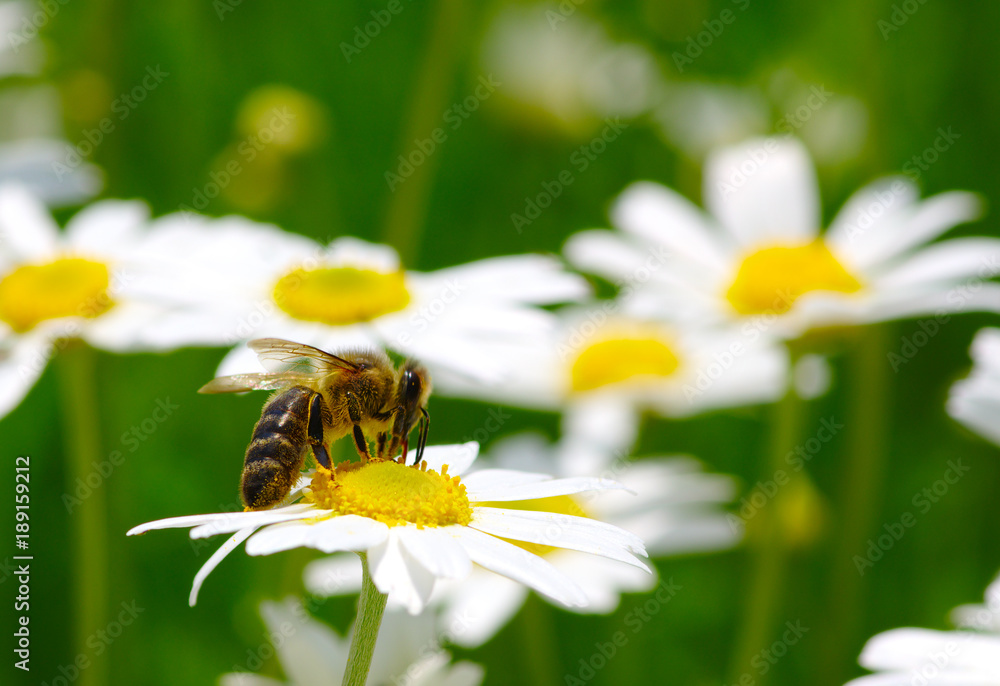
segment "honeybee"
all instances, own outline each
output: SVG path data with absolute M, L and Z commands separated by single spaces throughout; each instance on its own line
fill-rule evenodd
M 250 373 L 216 378 L 201 388 L 198 393 L 224 393 L 257 390 L 277 390 L 265 404 L 246 451 L 240 486 L 242 500 L 248 510 L 264 509 L 279 503 L 290 491 L 302 469 L 307 452 L 311 449 L 318 464 L 331 469 L 328 445 L 350 433 L 361 460 L 371 459 L 367 438 L 374 436 L 376 440 L 376 455 L 381 458 L 392 456 L 400 449 L 405 464 L 409 443 L 409 433 L 419 424 L 416 463 L 420 462 L 426 445 L 429 417 L 426 407 L 431 388 L 430 376 L 423 366 L 409 359 L 397 369 L 384 352 L 371 350 L 345 352 L 335 355 L 310 346 L 275 338 L 263 338 L 247 343 L 269 373 Z

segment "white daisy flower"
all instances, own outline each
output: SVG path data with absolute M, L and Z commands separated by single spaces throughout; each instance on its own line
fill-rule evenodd
M 852 680 L 849 684 L 856 686 L 910 686 L 917 683 L 927 686 L 989 686 L 1000 682 L 1000 580 L 999 576 L 987 590 L 985 605 L 960 606 L 952 613 L 961 631 L 938 631 L 914 628 L 900 628 L 881 633 L 868 641 L 859 659 L 861 666 L 878 673 Z
M 213 220 L 196 216 L 174 215 L 161 221 L 153 250 L 176 261 L 178 272 L 166 276 L 156 291 L 171 290 L 176 301 L 199 313 L 203 336 L 230 345 L 249 338 L 280 337 L 332 351 L 349 347 L 383 347 L 420 360 L 430 368 L 436 388 L 447 391 L 449 372 L 489 380 L 498 377 L 504 370 L 480 348 L 486 342 L 502 341 L 526 346 L 552 326 L 552 315 L 534 306 L 575 300 L 589 293 L 585 280 L 564 270 L 557 259 L 536 255 L 498 257 L 431 272 L 404 271 L 394 249 L 349 237 L 338 238 L 327 247 L 310 239 L 236 216 Z M 251 349 L 239 345 L 222 362 L 218 374 L 226 375 L 257 370 L 256 357 Z
M 225 674 L 219 680 L 220 686 L 313 686 L 317 684 L 339 685 L 347 664 L 350 645 L 349 637 L 340 637 L 333 629 L 313 618 L 298 599 L 289 598 L 282 602 L 263 602 L 260 608 L 272 645 L 288 680 L 284 682 L 254 674 L 255 665 L 244 664 L 249 671 L 238 671 Z M 413 686 L 476 686 L 482 682 L 484 671 L 480 665 L 465 661 L 452 664 L 450 654 L 440 648 L 435 636 L 434 617 L 429 614 L 414 616 L 397 612 L 387 612 L 382 621 L 367 682 L 371 686 L 388 686 L 404 682 Z
M 983 310 L 1000 312 L 1000 285 L 987 281 L 1000 272 L 1000 240 L 982 237 L 959 238 L 925 246 L 954 225 L 976 218 L 981 204 L 972 193 L 948 192 L 920 202 L 915 185 L 901 178 L 880 180 L 856 192 L 822 235 L 818 187 L 808 155 L 800 142 L 790 138 L 756 139 L 715 153 L 706 164 L 704 194 L 708 215 L 673 190 L 645 181 L 629 187 L 613 206 L 612 221 L 624 231 L 587 231 L 570 238 L 565 253 L 580 268 L 618 280 L 640 266 L 650 246 L 669 252 L 670 268 L 658 271 L 640 288 L 644 295 L 682 318 L 732 324 L 747 332 L 762 328 L 782 338 L 794 338 L 815 327 L 862 324 L 923 315 Z
M 21 186 L 0 186 L 0 417 L 17 405 L 40 376 L 48 360 L 67 339 L 78 338 L 97 348 L 117 352 L 164 349 L 186 342 L 184 331 L 175 330 L 168 309 L 136 294 L 134 289 L 155 267 L 144 258 L 143 244 L 147 237 L 148 206 L 140 202 L 103 201 L 83 209 L 70 220 L 64 233 L 60 231 L 44 206 Z
M 671 83 L 661 104 L 652 112 L 652 118 L 659 126 L 665 139 L 690 158 L 700 163 L 713 150 L 772 132 L 794 133 L 802 139 L 818 165 L 827 167 L 840 165 L 859 156 L 867 137 L 869 113 L 863 101 L 852 95 L 828 90 L 825 84 L 807 82 L 787 66 L 766 76 L 767 86 L 763 91 L 759 86 L 696 81 Z
M 483 43 L 481 59 L 483 70 L 502 84 L 496 95 L 527 119 L 556 125 L 572 133 L 584 133 L 599 125 L 607 117 L 636 117 L 647 111 L 659 97 L 659 70 L 650 52 L 638 44 L 614 42 L 601 25 L 578 11 L 566 12 L 564 7 L 553 3 L 530 6 L 507 6 L 493 19 Z
M 972 604 L 959 606 L 952 611 L 951 618 L 954 624 L 963 629 L 970 629 L 994 633 L 1000 636 L 1000 575 L 996 576 L 985 592 L 985 600 L 983 604 Z
M 654 457 L 631 463 L 616 463 L 604 470 L 635 494 L 616 491 L 552 497 L 535 502 L 509 503 L 507 508 L 522 507 L 529 511 L 541 509 L 562 514 L 589 517 L 638 533 L 653 557 L 723 549 L 738 540 L 720 506 L 733 498 L 736 484 L 727 476 L 704 474 L 696 460 L 684 457 Z M 477 566 L 467 579 L 459 583 L 442 584 L 430 603 L 443 608 L 442 624 L 451 628 L 451 641 L 464 647 L 477 647 L 490 639 L 519 611 L 529 592 L 525 586 Z M 610 560 L 594 559 L 578 551 L 522 542 L 516 544 L 538 555 L 579 585 L 587 597 L 587 605 L 570 609 L 583 613 L 609 613 L 617 609 L 622 593 L 647 592 L 657 585 L 656 577 Z M 556 477 L 576 478 L 596 461 L 568 443 L 551 446 L 540 435 L 524 434 L 507 438 L 494 445 L 488 460 L 490 467 L 510 470 L 529 469 L 540 464 L 553 465 Z M 361 586 L 361 562 L 353 556 L 337 555 L 312 562 L 305 570 L 305 584 L 310 591 L 321 596 L 357 593 Z M 389 607 L 400 604 L 390 595 Z
M 65 165 L 67 142 L 50 139 L 31 139 L 0 144 L 0 186 L 11 184 L 21 184 L 35 196 L 50 206 L 57 207 L 76 204 L 94 197 L 102 188 L 103 178 L 99 169 L 92 164 L 82 163 L 71 168 Z
M 637 298 L 621 297 L 584 307 L 566 308 L 558 313 L 558 327 L 531 347 L 519 348 L 490 347 L 491 355 L 512 370 L 503 380 L 486 388 L 460 379 L 453 384 L 452 393 L 489 398 L 517 406 L 565 412 L 563 435 L 593 441 L 611 451 L 627 449 L 635 440 L 641 410 L 647 409 L 668 417 L 684 417 L 713 409 L 772 401 L 782 397 L 787 383 L 788 365 L 787 351 L 761 335 L 741 338 L 731 331 L 679 325 L 665 318 L 665 311 Z
M 0 77 L 15 75 L 35 75 L 41 70 L 45 56 L 42 41 L 38 37 L 40 27 L 37 22 L 37 16 L 48 17 L 36 3 L 18 1 L 0 2 L 0 34 L 3 38 L 0 42 Z
M 531 512 L 479 504 L 534 500 L 623 487 L 615 481 L 596 478 L 555 479 L 543 474 L 505 470 L 484 470 L 462 478 L 479 451 L 477 442 L 460 445 L 428 447 L 419 468 L 390 460 L 339 463 L 332 472 L 319 466 L 285 501 L 294 503 L 268 510 L 186 516 L 155 521 L 131 529 L 129 535 L 141 534 L 153 529 L 191 527 L 191 538 L 236 532 L 197 573 L 189 601 L 193 605 L 204 579 L 228 553 L 245 541 L 249 555 L 265 555 L 300 547 L 311 547 L 327 553 L 350 551 L 366 554 L 374 583 L 380 592 L 395 595 L 412 615 L 423 610 L 438 579 L 465 579 L 476 564 L 517 581 L 566 606 L 579 606 L 588 602 L 584 590 L 542 558 L 506 540 L 523 541 L 591 553 L 649 570 L 637 556 L 646 556 L 641 539 L 619 528 L 587 518 L 541 511 Z
M 947 403 L 947 411 L 954 419 L 1000 446 L 1000 426 L 996 420 L 1000 415 L 1000 328 L 987 328 L 979 331 L 973 341 L 970 352 L 974 365 L 970 376 L 952 385 Z

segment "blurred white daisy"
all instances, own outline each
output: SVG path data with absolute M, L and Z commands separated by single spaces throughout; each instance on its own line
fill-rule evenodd
M 30 2 L 14 1 L 0 2 L 0 43 L 0 77 L 16 75 L 32 75 L 40 72 L 44 59 L 44 49 L 38 34 L 41 27 L 38 23 L 38 17 L 45 17 L 46 24 L 49 15 L 42 11 L 40 6 Z
M 700 162 L 712 150 L 725 145 L 730 145 L 767 131 L 770 123 L 770 109 L 767 100 L 757 88 L 693 81 L 671 84 L 662 101 L 652 113 L 652 118 L 668 142 L 693 160 Z
M 790 68 L 782 68 L 769 75 L 764 90 L 757 86 L 695 81 L 670 83 L 652 117 L 669 143 L 699 163 L 715 149 L 736 144 L 749 138 L 777 133 L 797 135 L 802 139 L 819 166 L 835 166 L 859 156 L 868 134 L 868 111 L 863 101 L 850 94 L 828 90 L 825 84 L 806 82 Z
M 678 193 L 657 184 L 642 181 L 629 187 L 612 207 L 612 222 L 624 231 L 587 231 L 570 238 L 565 253 L 578 267 L 614 279 L 626 277 L 642 264 L 650 248 L 667 251 L 670 269 L 658 270 L 637 290 L 661 308 L 687 320 L 734 325 L 747 332 L 765 330 L 782 338 L 794 338 L 815 327 L 862 324 L 923 315 L 983 310 L 1000 312 L 1000 285 L 988 281 L 1000 272 L 1000 240 L 982 237 L 958 238 L 925 246 L 952 226 L 978 217 L 981 203 L 972 193 L 950 191 L 920 202 L 915 185 L 899 177 L 878 181 L 856 192 L 822 235 L 818 187 L 812 165 L 802 144 L 790 137 L 754 140 L 716 152 L 708 161 L 703 184 L 707 215 Z
M 551 4 L 528 6 L 506 6 L 493 21 L 482 44 L 482 68 L 502 84 L 497 96 L 515 108 L 522 118 L 554 124 L 574 134 L 586 133 L 607 117 L 635 117 L 648 110 L 658 97 L 659 70 L 652 55 L 640 45 L 612 41 L 602 26 L 574 6 Z
M 970 629 L 987 632 L 991 632 L 1000 636 L 1000 574 L 991 583 L 986 590 L 984 603 L 963 605 L 954 609 L 951 614 L 951 620 L 958 627 L 964 629 Z
M 961 631 L 938 631 L 914 628 L 895 629 L 874 636 L 865 646 L 859 659 L 861 666 L 878 673 L 858 678 L 848 683 L 854 686 L 910 686 L 915 683 L 924 686 L 989 686 L 1000 682 L 1000 577 L 987 589 L 985 605 L 960 606 L 952 614 Z
M 36 197 L 53 207 L 77 204 L 93 197 L 101 190 L 103 183 L 102 174 L 96 166 L 82 162 L 72 166 L 66 165 L 68 142 L 49 139 L 31 139 L 0 144 L 0 186 L 17 183 L 25 187 Z
M 148 207 L 141 202 L 103 201 L 85 208 L 69 220 L 65 232 L 61 232 L 42 203 L 20 186 L 0 186 L 0 417 L 17 405 L 39 377 L 51 356 L 69 339 L 80 338 L 95 347 L 116 352 L 164 349 L 186 342 L 185 332 L 173 328 L 168 308 L 135 293 L 135 288 L 155 267 L 146 259 L 143 245 L 148 236 Z
M 236 532 L 197 573 L 189 601 L 193 605 L 205 576 L 230 552 L 244 541 L 249 555 L 265 555 L 306 546 L 330 553 L 347 550 L 366 554 L 374 583 L 380 592 L 395 595 L 411 614 L 419 613 L 426 605 L 438 579 L 462 580 L 470 574 L 474 563 L 526 585 L 564 606 L 581 606 L 588 598 L 577 584 L 541 557 L 507 541 L 523 541 L 586 552 L 649 570 L 637 556 L 646 556 L 641 539 L 621 529 L 589 518 L 542 511 L 531 512 L 483 505 L 515 501 L 531 501 L 586 492 L 623 488 L 615 481 L 597 478 L 554 479 L 544 474 L 493 469 L 461 477 L 478 455 L 477 442 L 460 445 L 429 447 L 419 468 L 387 459 L 338 464 L 333 472 L 320 467 L 285 500 L 290 502 L 302 495 L 304 501 L 267 510 L 186 516 L 155 521 L 131 529 L 129 536 L 155 529 L 191 527 L 191 538 Z
M 664 556 L 723 549 L 738 540 L 720 506 L 734 498 L 735 485 L 729 477 L 703 473 L 697 461 L 684 457 L 654 457 L 631 463 L 612 463 L 604 456 L 605 472 L 634 493 L 608 492 L 552 497 L 533 502 L 508 503 L 505 507 L 552 511 L 562 514 L 591 517 L 636 533 L 644 540 L 650 556 Z M 477 647 L 491 638 L 518 612 L 530 591 L 524 586 L 476 565 L 468 578 L 459 583 L 442 584 L 430 602 L 443 609 L 442 624 L 452 627 L 451 641 L 464 647 Z M 538 544 L 513 541 L 518 545 L 540 556 L 579 585 L 587 597 L 587 605 L 570 609 L 582 613 L 610 613 L 618 607 L 622 593 L 647 592 L 657 585 L 656 577 L 631 567 L 606 559 L 587 559 L 585 553 Z M 567 443 L 551 446 L 540 435 L 524 434 L 500 440 L 491 451 L 486 463 L 492 468 L 516 470 L 550 466 L 557 477 L 572 478 L 587 472 L 585 468 L 599 461 Z M 338 555 L 311 562 L 305 573 L 306 587 L 319 596 L 356 593 L 361 587 L 361 562 L 353 556 Z M 388 606 L 398 605 L 397 599 L 390 596 Z
M 947 411 L 954 418 L 972 430 L 1000 445 L 1000 356 L 1000 328 L 987 328 L 979 331 L 974 338 L 970 352 L 974 364 L 970 376 L 952 385 L 947 403 Z
M 488 387 L 455 381 L 452 393 L 489 398 L 517 406 L 564 412 L 563 434 L 599 444 L 610 450 L 626 450 L 635 440 L 641 410 L 651 410 L 667 417 L 683 417 L 710 410 L 772 401 L 782 396 L 787 385 L 788 362 L 786 349 L 771 343 L 765 335 L 742 336 L 736 331 L 680 325 L 667 319 L 668 311 L 637 298 L 622 297 L 585 306 L 564 309 L 558 313 L 559 326 L 547 336 L 538 338 L 534 346 L 521 348 L 491 347 L 491 355 L 512 370 L 503 380 Z M 629 279 L 651 262 L 644 258 L 634 266 Z
M 589 292 L 585 280 L 565 271 L 557 259 L 538 255 L 498 257 L 431 272 L 404 271 L 394 249 L 349 237 L 338 238 L 326 247 L 308 238 L 234 216 L 216 220 L 178 214 L 159 220 L 152 251 L 175 262 L 178 268 L 155 287 L 157 291 L 170 290 L 177 302 L 198 313 L 202 336 L 227 345 L 252 338 L 280 337 L 331 351 L 348 347 L 383 347 L 421 360 L 431 371 L 437 389 L 447 391 L 449 372 L 473 376 L 481 381 L 498 377 L 504 369 L 480 348 L 483 343 L 501 341 L 527 346 L 554 325 L 552 315 L 534 306 L 578 299 Z M 221 362 L 219 376 L 257 370 L 254 351 L 240 344 Z
M 318 684 L 339 685 L 346 668 L 350 645 L 349 637 L 340 637 L 331 627 L 311 617 L 300 601 L 290 597 L 282 602 L 264 601 L 259 610 L 267 628 L 267 634 L 287 680 L 281 681 L 255 674 L 256 664 L 244 664 L 242 670 L 221 675 L 219 686 L 314 686 Z M 435 634 L 434 618 L 430 613 L 416 616 L 390 611 L 385 614 L 379 632 L 367 681 L 368 686 L 388 686 L 405 682 L 413 686 L 476 686 L 482 682 L 484 672 L 481 666 L 465 661 L 452 664 L 450 654 L 441 649 Z M 263 646 L 251 657 L 258 663 Z

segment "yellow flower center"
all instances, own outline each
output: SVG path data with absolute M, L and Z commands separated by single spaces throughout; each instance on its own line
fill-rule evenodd
M 663 378 L 672 375 L 679 366 L 678 358 L 668 345 L 661 340 L 649 337 L 636 337 L 605 340 L 593 344 L 583 350 L 572 364 L 571 373 L 572 389 L 577 392 L 583 392 L 641 377 Z
M 458 476 L 450 477 L 444 464 L 441 474 L 427 469 L 425 461 L 418 466 L 407 466 L 391 460 L 371 460 L 366 462 L 346 462 L 338 464 L 332 472 L 319 465 L 313 478 L 311 494 L 307 497 L 320 508 L 333 510 L 336 515 L 354 514 L 370 518 L 392 526 L 415 524 L 419 527 L 438 527 L 456 524 L 466 525 L 471 521 L 472 511 L 465 489 Z
M 408 305 L 410 298 L 403 271 L 387 273 L 348 267 L 340 268 L 296 269 L 281 277 L 274 287 L 273 297 L 278 306 L 294 318 L 307 321 L 316 321 L 332 325 L 341 325 L 369 321 L 385 314 L 401 310 Z
M 762 249 L 747 256 L 740 267 L 735 280 L 728 290 L 726 297 L 737 312 L 744 315 L 769 313 L 782 314 L 788 312 L 800 296 L 812 291 L 830 291 L 846 293 L 854 293 L 861 289 L 861 283 L 841 265 L 821 239 L 805 245 L 795 246 L 779 246 Z
M 105 313 L 113 304 L 107 293 L 110 281 L 109 270 L 105 264 L 81 258 L 61 258 L 48 263 L 22 265 L 0 279 L 0 319 L 17 332 L 22 333 L 30 330 L 44 320 L 73 316 L 93 318 Z
M 517 510 L 524 510 L 585 517 L 589 517 L 588 513 L 581 507 L 579 503 L 570 496 L 555 496 L 551 497 L 524 501 L 487 502 L 477 503 L 481 506 Z M 510 539 L 502 539 L 535 554 L 543 556 L 559 548 L 542 544 Z

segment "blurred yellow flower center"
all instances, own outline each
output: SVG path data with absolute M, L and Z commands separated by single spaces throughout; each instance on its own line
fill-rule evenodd
M 346 462 L 338 464 L 332 472 L 319 465 L 313 479 L 309 499 L 322 509 L 331 509 L 338 515 L 352 514 L 370 518 L 392 526 L 415 524 L 419 527 L 436 527 L 456 524 L 465 525 L 471 521 L 472 509 L 466 494 L 466 489 L 458 477 L 449 476 L 445 464 L 440 474 L 426 468 L 426 461 L 418 466 L 406 466 L 391 460 L 371 460 L 366 462 Z
M 278 306 L 294 318 L 334 325 L 342 325 L 369 321 L 383 315 L 406 308 L 410 300 L 403 272 L 382 273 L 377 271 L 343 267 L 344 268 L 296 269 L 281 277 L 275 285 L 273 296 Z
M 812 291 L 830 291 L 846 293 L 854 293 L 861 289 L 861 283 L 841 265 L 820 239 L 809 244 L 797 246 L 779 246 L 762 249 L 746 257 L 741 265 L 734 281 L 727 292 L 726 297 L 736 311 L 743 315 L 769 313 L 782 314 L 788 312 L 800 296 Z
M 571 373 L 572 390 L 579 392 L 587 391 L 639 377 L 668 377 L 676 371 L 679 365 L 678 357 L 663 341 L 653 338 L 626 338 L 606 340 L 593 344 L 582 351 L 572 364 Z
M 481 502 L 476 504 L 480 506 L 517 510 L 525 510 L 583 517 L 589 517 L 588 513 L 581 507 L 579 503 L 570 496 L 555 496 L 546 498 L 523 501 Z M 513 544 L 537 555 L 545 555 L 559 548 L 542 544 L 511 539 L 503 539 Z
M 31 264 L 18 267 L 0 280 L 0 319 L 17 332 L 22 333 L 30 330 L 44 320 L 73 316 L 94 318 L 107 311 L 113 304 L 107 293 L 110 281 L 108 267 L 104 264 L 81 258 L 62 258 L 43 264 Z

